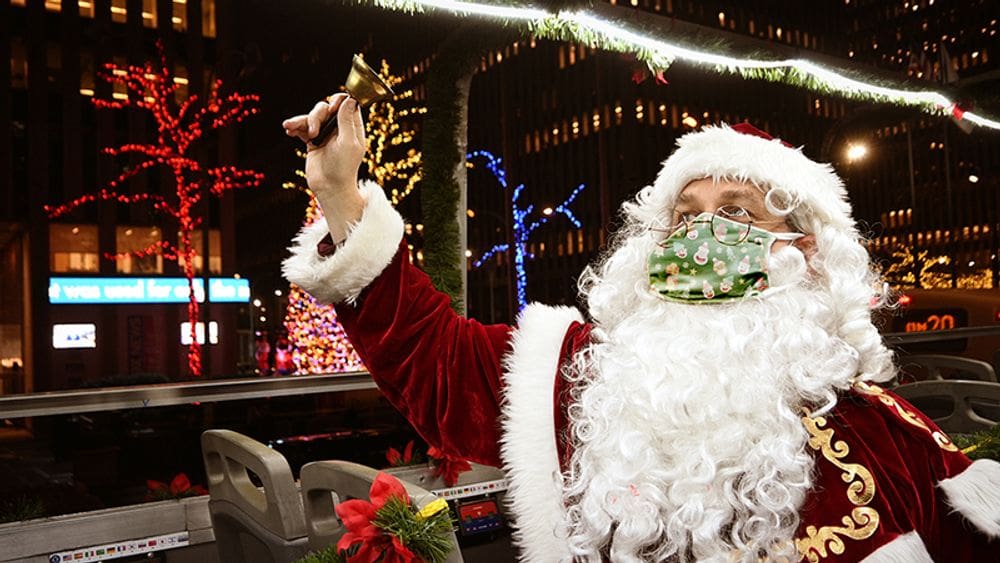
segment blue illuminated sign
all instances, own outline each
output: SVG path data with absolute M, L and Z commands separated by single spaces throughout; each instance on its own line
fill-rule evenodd
M 124 304 L 147 303 L 187 303 L 190 297 L 187 278 L 143 278 L 121 277 L 106 278 L 96 277 L 52 277 L 49 283 L 49 303 L 54 304 Z M 249 281 L 245 279 L 227 278 L 209 278 L 209 300 L 213 302 L 249 302 L 250 297 Z M 203 279 L 197 278 L 193 280 L 194 293 L 198 302 L 204 302 L 204 286 Z
M 248 279 L 226 278 L 210 278 L 209 283 L 209 301 L 214 302 L 233 302 L 246 303 L 250 301 L 250 289 Z

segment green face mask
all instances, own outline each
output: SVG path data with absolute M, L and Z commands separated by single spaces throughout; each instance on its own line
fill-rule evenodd
M 650 256 L 648 262 L 650 288 L 665 300 L 689 303 L 721 303 L 759 295 L 769 287 L 767 265 L 771 247 L 776 240 L 790 241 L 803 237 L 802 233 L 775 233 L 746 224 L 724 218 L 712 213 L 702 213 L 685 227 L 680 227 L 664 240 Z

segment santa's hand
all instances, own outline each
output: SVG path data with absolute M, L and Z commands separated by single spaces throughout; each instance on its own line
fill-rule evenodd
M 308 114 L 294 117 L 284 121 L 283 126 L 287 135 L 298 138 L 305 143 L 307 148 L 306 171 L 307 183 L 314 193 L 357 189 L 357 175 L 366 151 L 365 129 L 358 103 L 343 92 L 333 96 L 327 101 L 318 102 Z M 318 135 L 323 123 L 332 117 L 338 120 L 337 130 L 318 148 L 309 142 Z
M 360 220 L 364 202 L 358 189 L 358 172 L 367 148 L 364 125 L 357 101 L 342 92 L 316 104 L 309 114 L 296 116 L 284 121 L 283 126 L 287 135 L 297 138 L 306 143 L 307 151 L 305 172 L 307 183 L 319 202 L 335 242 L 341 242 L 346 236 L 347 226 Z M 315 138 L 324 122 L 333 116 L 338 120 L 338 129 L 319 147 L 312 145 L 310 139 Z

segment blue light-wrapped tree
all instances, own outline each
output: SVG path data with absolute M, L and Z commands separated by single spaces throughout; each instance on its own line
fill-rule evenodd
M 578 230 L 583 225 L 569 208 L 578 195 L 586 188 L 585 184 L 578 185 L 564 201 L 552 209 L 551 213 L 535 212 L 535 205 L 522 208 L 519 199 L 525 187 L 522 183 L 510 191 L 502 163 L 502 159 L 485 150 L 478 150 L 467 153 L 467 160 L 473 167 L 478 160 L 485 160 L 485 166 L 494 176 L 502 189 L 509 191 L 511 200 L 513 241 L 494 245 L 474 262 L 473 266 L 478 268 L 495 255 L 513 249 L 512 263 L 515 270 L 516 292 L 519 311 L 527 305 L 526 295 L 527 277 L 525 266 L 526 259 L 533 258 L 527 250 L 527 246 L 532 233 L 551 219 L 557 213 L 566 217 Z

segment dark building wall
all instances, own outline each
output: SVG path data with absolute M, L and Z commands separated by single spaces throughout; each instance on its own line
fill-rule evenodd
M 91 97 L 111 98 L 112 87 L 94 75 L 107 62 L 138 64 L 158 58 L 156 43 L 162 41 L 167 62 L 188 80 L 186 91 L 201 92 L 215 66 L 215 15 L 225 22 L 230 5 L 222 0 L 212 16 L 204 21 L 203 7 L 215 9 L 213 0 L 189 0 L 185 3 L 99 0 L 47 3 L 42 0 L 13 1 L 0 6 L 0 51 L 11 62 L 0 73 L 0 124 L 7 133 L 0 142 L 0 220 L 4 225 L 4 246 L 27 243 L 23 266 L 25 292 L 23 314 L 15 322 L 23 327 L 21 339 L 27 376 L 25 390 L 46 390 L 78 385 L 103 377 L 134 373 L 125 359 L 128 320 L 137 316 L 155 318 L 157 349 L 146 352 L 157 359 L 148 370 L 165 375 L 182 373 L 184 351 L 178 342 L 180 322 L 187 319 L 183 307 L 152 305 L 140 306 L 49 306 L 46 291 L 50 274 L 50 220 L 42 209 L 96 191 L 135 161 L 107 156 L 99 150 L 128 140 L 143 141 L 156 133 L 146 113 L 137 110 L 119 111 L 94 109 Z M 175 227 L 143 206 L 125 207 L 105 202 L 84 206 L 59 222 L 98 226 L 99 253 L 115 253 L 117 225 L 162 226 L 166 234 Z M 235 333 L 240 316 L 235 305 L 210 305 L 203 307 L 203 318 L 216 320 L 233 332 L 225 346 L 207 348 L 204 360 L 210 372 L 233 372 L 236 364 Z M 98 349 L 72 351 L 52 350 L 52 324 L 59 322 L 91 322 L 98 326 Z M 122 187 L 123 192 L 153 191 L 168 195 L 173 189 L 172 177 L 156 171 Z M 205 223 L 209 228 L 226 230 L 222 240 L 232 239 L 232 222 L 221 219 L 232 214 L 233 198 L 229 196 L 213 205 Z M 231 145 L 208 141 L 198 156 L 208 161 L 233 162 L 235 153 Z M 234 273 L 234 255 L 231 242 L 222 250 L 222 273 Z M 101 258 L 97 270 L 82 275 L 116 275 L 115 262 Z M 178 267 L 165 260 L 163 275 L 179 275 Z
M 535 258 L 528 262 L 529 300 L 569 304 L 575 303 L 575 280 L 585 265 L 594 260 L 615 228 L 619 205 L 653 180 L 663 161 L 672 151 L 677 137 L 706 123 L 750 121 L 797 146 L 803 144 L 808 155 L 818 158 L 827 130 L 859 104 L 781 85 L 706 72 L 677 63 L 666 75 L 670 84 L 658 84 L 650 77 L 637 84 L 633 78 L 634 64 L 616 54 L 603 53 L 573 45 L 526 41 L 494 56 L 474 81 L 470 113 L 470 149 L 481 148 L 504 154 L 510 185 L 526 184 L 521 201 L 535 204 L 537 209 L 558 204 L 581 182 L 588 186 L 571 207 L 584 226 L 577 232 L 565 218 L 557 217 L 536 232 L 529 249 Z M 504 214 L 504 195 L 490 176 L 475 174 L 470 182 L 469 204 L 477 216 L 470 220 L 470 247 L 476 257 L 497 239 L 496 225 Z M 490 318 L 511 319 L 505 296 L 508 281 L 506 259 L 501 258 L 470 272 L 470 315 Z M 512 140 L 504 147 L 500 131 L 506 127 Z M 497 114 L 498 107 L 505 107 L 505 115 Z
M 704 123 L 750 121 L 798 147 L 814 159 L 833 164 L 846 181 L 860 226 L 883 268 L 896 259 L 900 245 L 923 248 L 932 256 L 955 254 L 955 284 L 970 286 L 970 263 L 996 277 L 997 165 L 1000 147 L 996 133 L 982 128 L 966 135 L 945 116 L 937 117 L 913 109 L 826 96 L 802 89 L 713 73 L 677 63 L 666 73 L 669 85 L 656 85 L 651 76 L 635 85 L 632 75 L 634 63 L 619 55 L 595 52 L 580 46 L 525 42 L 489 56 L 474 81 L 470 128 L 470 148 L 489 148 L 504 155 L 511 184 L 525 183 L 528 201 L 558 203 L 580 181 L 589 186 L 574 206 L 585 225 L 578 233 L 562 218 L 538 231 L 531 246 L 536 258 L 528 263 L 529 299 L 572 304 L 578 272 L 599 254 L 620 203 L 652 181 L 678 136 L 689 130 L 684 117 Z M 970 10 L 919 2 L 917 11 L 885 2 L 839 2 L 793 3 L 776 8 L 761 2 L 722 3 L 710 10 L 701 2 L 642 0 L 616 3 L 623 11 L 643 12 L 650 26 L 664 17 L 699 24 L 710 37 L 710 30 L 725 30 L 734 41 L 764 40 L 776 47 L 797 49 L 802 57 L 835 55 L 848 67 L 854 60 L 906 78 L 910 60 L 903 45 L 909 40 L 906 30 L 927 25 L 920 38 L 950 34 L 959 37 L 952 50 L 969 65 L 954 63 L 976 98 L 988 102 L 981 110 L 990 113 L 992 100 L 983 84 L 994 84 L 995 25 L 983 2 L 969 2 Z M 470 315 L 491 319 L 513 319 L 506 297 L 510 279 L 504 256 L 470 272 Z M 503 197 L 492 178 L 485 174 L 470 183 L 469 205 L 478 215 L 470 221 L 470 243 L 474 256 L 491 246 L 499 234 L 480 210 L 503 210 Z M 866 160 L 851 164 L 844 155 L 849 143 L 866 142 L 870 152 Z M 898 217 L 911 207 L 909 146 L 913 151 L 915 213 L 910 211 L 911 225 L 904 227 Z M 930 73 L 918 80 L 911 68 L 914 89 L 941 89 Z M 878 50 L 867 43 L 878 29 Z M 595 132 L 592 119 L 596 113 L 602 124 Z M 948 90 L 958 100 L 962 91 Z
M 705 123 L 750 121 L 836 166 L 847 181 L 858 217 L 877 245 L 889 246 L 893 234 L 945 253 L 967 244 L 969 256 L 995 246 L 998 136 L 979 130 L 967 135 L 943 118 L 704 71 L 677 62 L 665 75 L 670 84 L 660 85 L 650 76 L 636 85 L 634 72 L 641 67 L 627 57 L 570 45 L 524 39 L 486 57 L 472 85 L 468 147 L 486 149 L 504 157 L 512 187 L 524 183 L 523 201 L 541 207 L 558 203 L 581 182 L 588 186 L 572 207 L 584 226 L 579 232 L 558 216 L 533 236 L 528 267 L 529 299 L 558 303 L 574 303 L 576 276 L 605 246 L 620 204 L 651 181 L 679 135 Z M 183 33 L 172 29 L 173 3 L 156 1 L 157 27 L 145 27 L 136 9 L 143 2 L 94 1 L 95 18 L 46 11 L 41 0 L 31 0 L 23 7 L 2 2 L 0 54 L 6 48 L 15 64 L 0 71 L 12 88 L 0 90 L 0 122 L 12 132 L 0 141 L 0 159 L 10 158 L 10 166 L 0 166 L 1 219 L 26 226 L 32 250 L 29 287 L 44 287 L 48 267 L 47 224 L 40 205 L 67 200 L 112 177 L 122 164 L 98 153 L 100 147 L 120 143 L 126 133 L 149 133 L 148 125 L 134 116 L 92 110 L 86 97 L 72 92 L 87 81 L 98 94 L 111 92 L 105 83 L 93 80 L 93 70 L 104 61 L 138 59 L 154 53 L 154 40 L 163 39 L 168 60 L 184 62 L 193 92 L 218 77 L 237 89 L 262 95 L 261 112 L 206 149 L 223 161 L 264 171 L 269 179 L 261 189 L 229 195 L 212 209 L 210 225 L 223 231 L 223 272 L 251 278 L 258 296 L 286 288 L 278 266 L 303 218 L 305 195 L 279 188 L 302 163 L 294 154 L 296 145 L 280 133 L 281 119 L 307 110 L 342 83 L 351 53 L 363 51 L 372 59 L 386 57 L 418 92 L 437 44 L 455 28 L 457 18 L 408 15 L 329 2 L 301 3 L 293 10 L 284 2 L 216 0 L 218 39 L 204 38 L 193 23 Z M 910 59 L 900 63 L 900 48 L 916 40 L 933 52 L 933 38 L 960 32 L 950 51 L 958 58 L 961 89 L 978 95 L 994 83 L 996 24 L 986 19 L 989 3 L 970 1 L 965 9 L 921 2 L 915 16 L 887 2 L 828 1 L 779 5 L 765 1 L 705 3 L 683 0 L 626 0 L 613 6 L 657 24 L 683 22 L 701 25 L 705 38 L 724 30 L 733 41 L 759 41 L 809 57 L 839 57 L 906 75 Z M 503 240 L 507 226 L 505 196 L 489 175 L 476 168 L 470 174 L 469 246 L 474 255 Z M 511 272 L 502 255 L 469 275 L 469 314 L 485 320 L 512 320 Z M 75 218 L 98 225 L 101 249 L 114 248 L 116 224 L 147 222 L 147 213 L 102 203 Z M 34 319 L 34 340 L 44 343 L 50 323 L 43 292 L 36 290 L 25 316 Z M 857 139 L 870 141 L 872 158 L 849 166 L 842 154 L 845 145 Z M 410 223 L 422 221 L 417 197 L 410 197 L 400 209 Z M 104 326 L 118 326 L 119 313 L 107 306 L 91 314 Z M 178 326 L 185 314 L 168 306 L 161 311 L 166 326 Z M 164 370 L 179 374 L 184 359 L 168 353 Z M 169 178 L 151 176 L 146 180 L 153 189 L 170 189 Z M 110 9 L 123 4 L 131 18 L 114 22 Z M 99 366 L 116 366 L 115 352 L 105 348 Z M 909 182 L 908 146 L 913 146 L 914 197 Z M 196 14 L 207 0 L 188 0 L 185 9 Z M 115 264 L 102 260 L 101 274 L 114 274 Z M 17 59 L 45 72 L 23 73 Z M 231 313 L 241 322 L 252 315 L 245 309 Z M 166 265 L 164 274 L 177 274 L 176 266 Z M 278 317 L 270 313 L 268 322 L 278 328 Z M 207 315 L 230 314 L 210 307 Z

